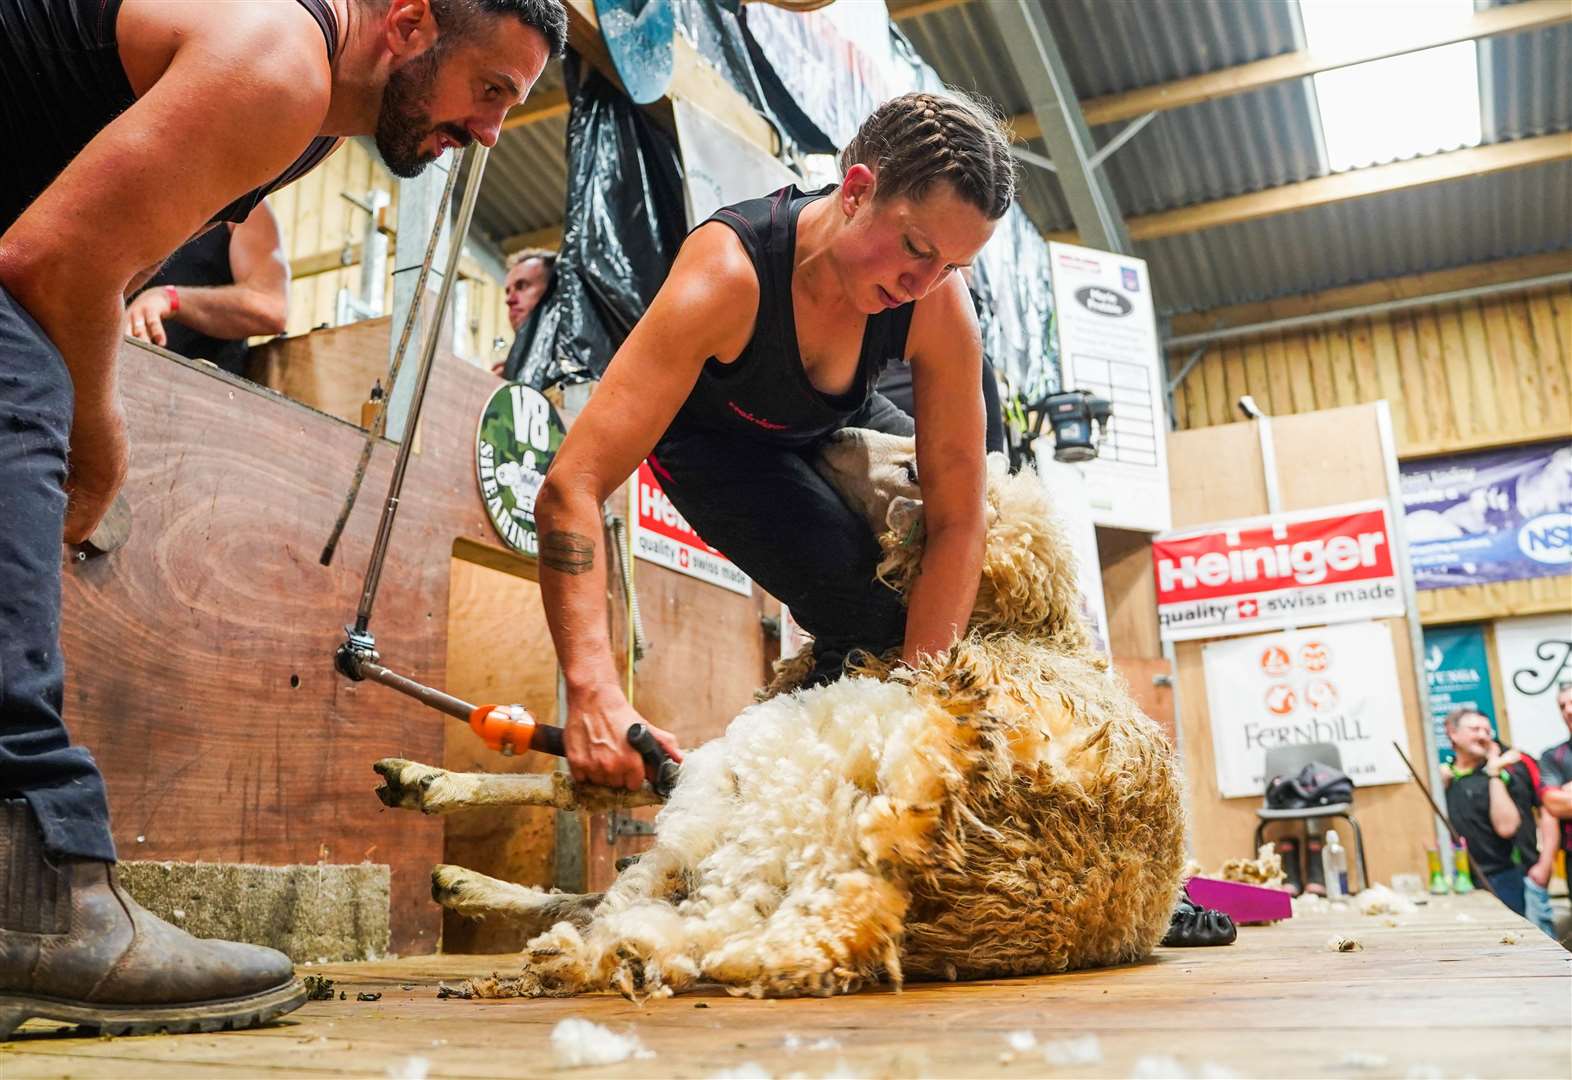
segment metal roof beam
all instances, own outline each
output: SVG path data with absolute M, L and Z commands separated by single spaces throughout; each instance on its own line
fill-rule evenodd
M 1330 175 L 1237 196 L 1131 218 L 1127 224 L 1130 238 L 1145 241 L 1201 231 L 1339 202 L 1498 172 L 1572 159 L 1572 133 L 1564 132 L 1438 154 Z M 1076 242 L 1076 231 L 1044 233 L 1046 239 Z
M 889 18 L 893 21 L 903 21 L 971 2 L 971 0 L 887 0 Z
M 1128 252 L 1132 244 L 1109 181 L 1090 162 L 1097 149 L 1075 96 L 1069 74 L 1038 0 L 999 0 L 987 7 L 1005 43 L 1007 54 L 1031 104 L 1031 112 L 1044 139 L 1080 235 L 1084 244 L 1111 251 Z
M 1564 249 L 1548 253 L 1495 260 L 1444 270 L 1382 279 L 1337 287 L 1314 293 L 1292 295 L 1172 316 L 1170 338 L 1329 312 L 1336 312 L 1388 301 L 1402 300 L 1537 278 L 1565 270 L 1572 262 L 1572 253 Z

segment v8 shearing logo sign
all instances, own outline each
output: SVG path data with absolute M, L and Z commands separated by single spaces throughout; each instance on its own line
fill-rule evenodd
M 565 427 L 552 404 L 539 392 L 520 383 L 507 383 L 496 389 L 482 412 L 477 435 L 477 464 L 480 493 L 490 520 L 502 540 L 513 549 L 532 558 L 538 557 L 539 545 L 535 517 L 535 500 L 548 468 L 565 438 Z

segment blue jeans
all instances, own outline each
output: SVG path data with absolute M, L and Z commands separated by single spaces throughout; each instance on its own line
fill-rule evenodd
M 60 353 L 29 314 L 0 287 L 0 797 L 25 798 L 37 818 L 47 850 L 54 856 L 115 861 L 104 782 L 89 751 L 71 744 L 62 717 L 64 670 L 60 644 L 62 537 L 66 503 L 67 450 L 74 409 L 72 381 Z
M 1490 891 L 1516 914 L 1522 917 L 1525 913 L 1525 888 L 1526 878 L 1523 870 L 1515 865 L 1487 876 Z
M 1525 917 L 1552 939 L 1556 939 L 1550 897 L 1548 889 L 1537 884 L 1525 877 L 1524 887 L 1525 893 Z

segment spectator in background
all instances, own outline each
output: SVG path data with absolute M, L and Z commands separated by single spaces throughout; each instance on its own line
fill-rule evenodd
M 177 249 L 144 288 L 127 306 L 125 333 L 191 358 L 208 360 L 229 373 L 245 376 L 249 337 L 283 334 L 287 317 L 290 271 L 276 220 L 264 200 L 239 224 L 220 222 Z
M 1466 841 L 1472 868 L 1486 879 L 1490 891 L 1516 914 L 1525 915 L 1525 884 L 1527 868 L 1541 866 L 1533 825 L 1533 807 L 1535 799 L 1532 782 L 1517 755 L 1500 753 L 1487 717 L 1464 706 L 1446 716 L 1445 726 L 1456 756 L 1450 767 L 1451 779 L 1446 791 L 1447 813 L 1456 832 Z
M 1569 876 L 1572 876 L 1572 737 L 1565 741 L 1543 752 L 1540 757 L 1542 804 L 1549 815 L 1557 821 L 1560 827 L 1560 846 L 1569 853 Z M 1558 685 L 1556 703 L 1563 720 L 1572 735 L 1572 680 Z
M 1525 870 L 1525 917 L 1555 940 L 1554 921 L 1548 886 L 1553 871 L 1555 854 L 1559 847 L 1560 823 L 1542 805 L 1543 782 L 1540 766 L 1532 755 L 1506 746 L 1497 738 L 1493 742 L 1503 767 L 1517 766 L 1533 794 L 1531 814 L 1524 818 L 1516 838 L 1516 851 Z
M 493 372 L 509 380 L 517 379 L 532 342 L 537 321 L 536 314 L 554 284 L 557 253 L 543 249 L 529 248 L 516 253 L 508 259 L 504 289 L 509 321 L 516 336 L 505 360 L 493 367 Z

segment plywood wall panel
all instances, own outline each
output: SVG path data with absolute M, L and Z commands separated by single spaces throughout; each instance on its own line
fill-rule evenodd
M 1374 407 L 1363 405 L 1275 418 L 1272 427 L 1283 508 L 1294 510 L 1386 495 L 1386 479 Z M 1249 421 L 1174 433 L 1168 441 L 1175 528 L 1267 512 L 1257 425 Z M 1206 642 L 1182 642 L 1175 645 L 1180 707 L 1179 725 L 1195 856 L 1209 870 L 1228 858 L 1247 855 L 1261 798 L 1223 799 L 1218 789 L 1202 654 Z M 1418 872 L 1423 866 L 1423 845 L 1434 836 L 1422 796 L 1412 784 L 1360 788 L 1355 808 L 1364 831 L 1371 873 L 1380 881 L 1396 872 Z M 1405 620 L 1381 620 L 1392 636 L 1411 758 L 1423 754 L 1417 688 Z
M 1392 408 L 1399 455 L 1415 456 L 1552 436 L 1572 429 L 1572 288 L 1562 286 L 1511 297 L 1466 302 L 1385 317 L 1353 320 L 1293 333 L 1212 346 L 1175 395 L 1184 406 L 1176 411 L 1182 429 L 1234 422 L 1234 402 L 1244 386 L 1271 415 L 1298 413 L 1386 398 Z M 1267 389 L 1259 392 L 1260 379 L 1245 377 L 1265 365 Z

